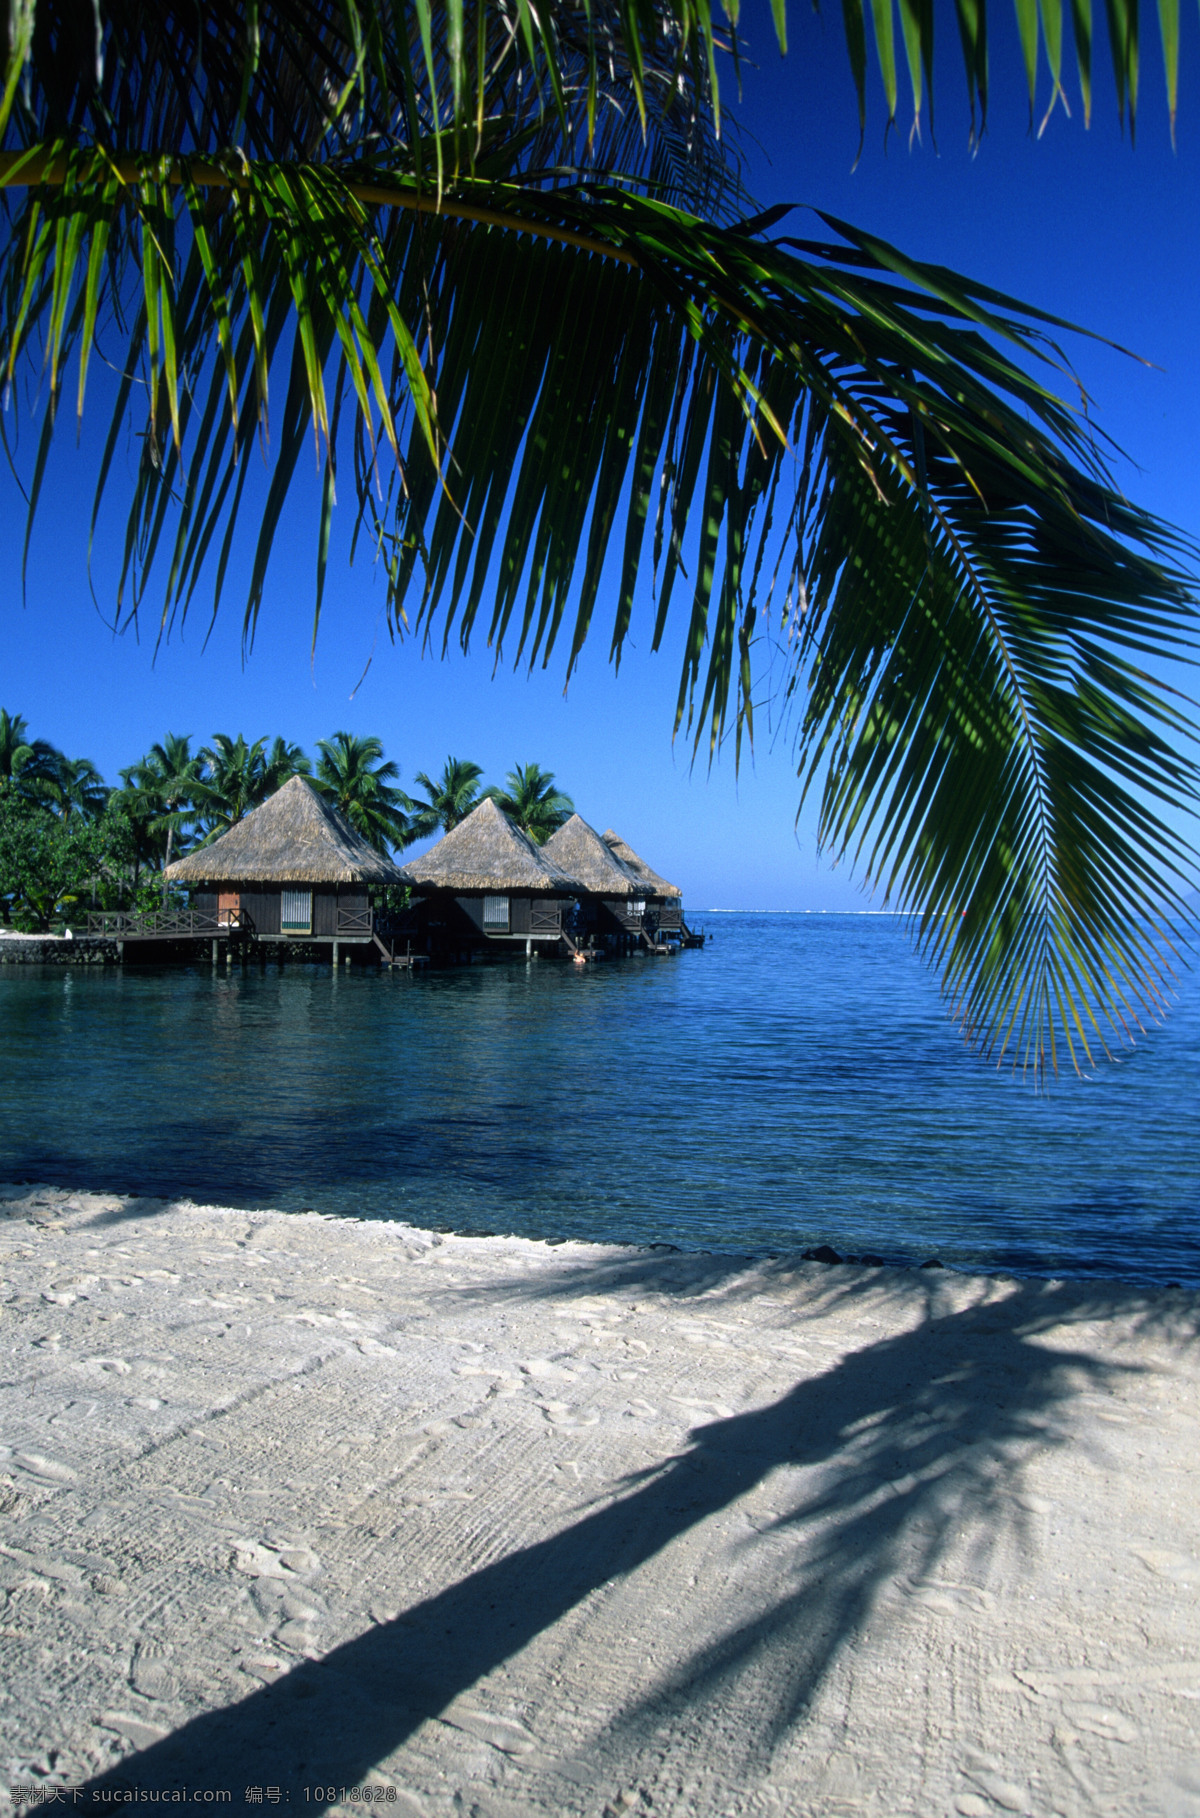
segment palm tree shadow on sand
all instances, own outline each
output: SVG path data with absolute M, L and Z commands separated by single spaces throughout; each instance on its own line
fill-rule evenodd
M 914 1308 L 912 1329 L 867 1343 L 767 1405 L 696 1428 L 686 1448 L 624 1483 L 621 1493 L 548 1537 L 514 1551 L 235 1704 L 200 1716 L 87 1786 L 98 1802 L 124 1790 L 223 1787 L 270 1783 L 285 1788 L 356 1785 L 419 1728 L 609 1582 L 630 1574 L 708 1518 L 722 1514 L 780 1469 L 806 1472 L 802 1495 L 761 1534 L 779 1558 L 770 1604 L 738 1617 L 694 1658 L 682 1660 L 651 1694 L 634 1694 L 597 1746 L 608 1764 L 637 1758 L 653 1730 L 710 1700 L 736 1695 L 739 1680 L 755 1680 L 766 1650 L 786 1649 L 787 1667 L 769 1698 L 750 1700 L 753 1721 L 744 1738 L 745 1763 L 767 1758 L 807 1706 L 842 1650 L 860 1634 L 876 1600 L 900 1573 L 911 1584 L 933 1573 L 950 1544 L 971 1531 L 984 1549 L 1001 1532 L 1020 1540 L 1022 1471 L 1035 1454 L 1067 1441 L 1069 1403 L 1080 1390 L 1108 1386 L 1129 1367 L 1038 1341 L 1056 1328 L 1107 1317 L 1165 1321 L 1164 1336 L 1194 1342 L 1195 1320 L 1132 1288 L 1027 1282 L 999 1297 L 962 1307 L 911 1277 L 899 1290 Z M 562 1273 L 549 1292 L 593 1294 L 607 1286 L 663 1293 L 661 1262 L 649 1258 Z M 877 1288 L 859 1272 L 818 1299 L 821 1308 L 852 1305 Z M 704 1292 L 709 1311 L 722 1263 L 713 1258 Z M 524 1282 L 496 1299 L 539 1293 Z

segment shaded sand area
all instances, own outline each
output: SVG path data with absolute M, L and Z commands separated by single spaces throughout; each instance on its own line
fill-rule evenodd
M 1005 1280 L 437 1235 L 399 1226 L 11 1188 L 1 1202 L 0 1773 L 32 1807 L 48 1783 L 86 1785 L 82 1807 L 122 1789 L 230 1789 L 232 1804 L 361 1810 L 364 1791 L 405 1815 L 724 1814 L 1200 1814 L 1200 1301 L 1187 1293 Z

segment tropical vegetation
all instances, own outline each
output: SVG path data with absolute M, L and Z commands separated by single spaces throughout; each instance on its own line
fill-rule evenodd
M 471 761 L 448 756 L 437 779 L 433 779 L 426 772 L 416 772 L 415 782 L 424 792 L 424 799 L 413 800 L 410 826 L 415 839 L 429 837 L 437 833 L 447 834 L 477 805 L 481 795 L 482 767 Z
M 116 807 L 89 818 L 82 815 L 56 816 L 28 795 L 3 790 L 0 794 L 0 921 L 23 932 L 42 932 L 59 918 L 94 905 L 109 906 L 120 894 L 120 880 L 128 873 L 134 854 L 130 824 Z
M 602 635 L 619 659 L 647 567 L 655 576 L 654 646 L 674 609 L 687 625 L 675 717 L 707 751 L 752 731 L 757 649 L 768 627 L 784 650 L 801 789 L 819 791 L 821 839 L 910 910 L 969 1031 L 1040 1063 L 1103 1046 L 1161 1006 L 1173 918 L 1184 917 L 1194 859 L 1171 820 L 1198 797 L 1187 708 L 1155 679 L 1155 664 L 1195 645 L 1195 547 L 1123 495 L 1077 402 L 1062 395 L 1061 322 L 824 215 L 810 228 L 755 209 L 719 129 L 719 74 L 738 54 L 736 5 L 718 22 L 707 0 L 544 0 L 213 0 L 205 6 L 98 0 L 88 15 L 37 0 L 9 8 L 0 176 L 15 198 L 0 250 L 0 347 L 10 381 L 24 353 L 44 375 L 29 493 L 32 522 L 70 361 L 81 411 L 96 348 L 119 376 L 96 505 L 120 473 L 114 453 L 136 400 L 144 421 L 117 595 L 129 615 L 161 575 L 163 626 L 187 611 L 206 573 L 220 602 L 240 517 L 249 515 L 253 547 L 243 624 L 252 638 L 277 528 L 311 439 L 321 466 L 313 603 L 320 616 L 338 487 L 386 569 L 392 629 L 468 644 L 480 616 L 490 646 L 535 663 L 563 644 L 571 671 L 616 567 Z M 1135 121 L 1143 34 L 1135 5 L 1076 1 L 1022 0 L 1015 9 L 1032 112 L 1044 63 L 1053 107 L 1075 84 L 1089 113 L 1094 45 L 1108 37 L 1122 118 Z M 861 123 L 872 45 L 891 117 L 906 68 L 916 119 L 932 109 L 934 6 L 842 0 Z M 987 72 L 999 11 L 953 0 L 975 133 L 993 104 Z M 1157 10 L 1172 121 L 1179 70 L 1179 8 Z M 270 483 L 246 488 L 253 445 L 270 431 Z M 786 41 L 786 0 L 771 0 L 780 45 Z
M 391 846 L 402 850 L 414 837 L 406 810 L 410 807 L 409 798 L 398 788 L 399 766 L 385 759 L 381 740 L 373 736 L 359 736 L 340 730 L 330 740 L 317 741 L 319 757 L 312 783 L 315 789 L 328 799 L 369 843 L 385 854 Z
M 554 775 L 533 762 L 515 768 L 507 774 L 505 789 L 490 787 L 484 793 L 493 800 L 510 819 L 537 844 L 543 844 L 574 812 L 574 804 L 571 798 L 557 788 Z
M 310 774 L 311 764 L 300 748 L 277 737 L 268 750 L 265 736 L 250 743 L 241 735 L 216 734 L 199 755 L 203 766 L 203 791 L 199 801 L 200 819 L 205 843 L 217 838 L 263 802 L 294 774 Z
M 295 775 L 303 775 L 378 851 L 399 853 L 413 842 L 451 829 L 487 792 L 540 842 L 572 811 L 571 800 L 556 789 L 553 774 L 532 763 L 508 773 L 507 790 L 481 790 L 483 767 L 469 760 L 448 758 L 436 783 L 423 771 L 415 775 L 429 800 L 413 802 L 399 786 L 400 769 L 386 754 L 380 737 L 341 730 L 316 743 L 315 764 L 300 746 L 280 737 L 215 734 L 208 744 L 194 749 L 191 736 L 169 732 L 119 773 L 119 786 L 110 789 L 91 760 L 69 758 L 48 741 L 32 739 L 26 718 L 0 708 L 0 922 L 33 932 L 88 910 L 166 906 L 171 892 L 165 873 L 174 858 L 216 839 Z
M 22 715 L 10 715 L 6 709 L 0 708 L 0 791 L 30 792 L 41 782 L 51 776 L 60 754 L 47 741 L 30 739 L 27 722 Z
M 200 754 L 192 754 L 190 737 L 168 733 L 162 741 L 156 742 L 139 762 L 122 772 L 123 802 L 130 821 L 150 837 L 165 834 L 162 889 L 164 906 L 167 900 L 168 888 L 165 873 L 173 857 L 176 844 L 182 845 L 197 821 L 198 805 L 204 798 L 206 787 L 203 776 L 204 760 Z

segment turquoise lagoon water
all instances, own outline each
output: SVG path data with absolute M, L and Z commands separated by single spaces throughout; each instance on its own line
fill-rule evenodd
M 739 1253 L 784 1253 L 826 1242 L 843 1252 L 1011 1271 L 1200 1283 L 1200 1137 L 1195 1112 L 1200 1063 L 1200 979 L 1184 973 L 1176 1011 L 1123 1061 L 1083 1080 L 1065 1076 L 1044 1092 L 969 1055 L 897 922 L 882 917 L 711 915 L 705 951 L 585 967 L 523 962 L 407 977 L 315 967 L 101 971 L 5 966 L 0 974 L 0 1177 L 408 1221 L 462 1231 L 655 1243 Z

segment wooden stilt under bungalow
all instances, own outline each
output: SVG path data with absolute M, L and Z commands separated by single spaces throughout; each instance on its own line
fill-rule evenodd
M 634 875 L 611 850 L 599 833 L 575 813 L 548 840 L 541 851 L 577 879 L 585 891 L 578 899 L 576 918 L 577 937 L 588 951 L 625 952 L 638 947 L 654 952 L 667 950 L 648 920 L 648 894 L 644 881 Z
M 372 886 L 404 886 L 398 867 L 376 850 L 301 776 L 295 776 L 270 798 L 210 844 L 173 863 L 165 873 L 169 884 L 189 886 L 189 908 L 143 914 L 89 916 L 89 932 L 139 944 L 211 943 L 213 959 L 259 944 L 282 954 L 287 949 L 318 947 L 336 962 L 352 953 L 392 963 L 396 930 L 375 914 L 369 893 Z
M 433 848 L 400 867 L 401 877 L 425 902 L 425 921 L 431 957 L 452 958 L 485 952 L 522 950 L 530 957 L 539 952 L 575 952 L 576 946 L 567 925 L 573 900 L 581 894 L 582 886 L 511 822 L 490 798 L 484 800 Z

